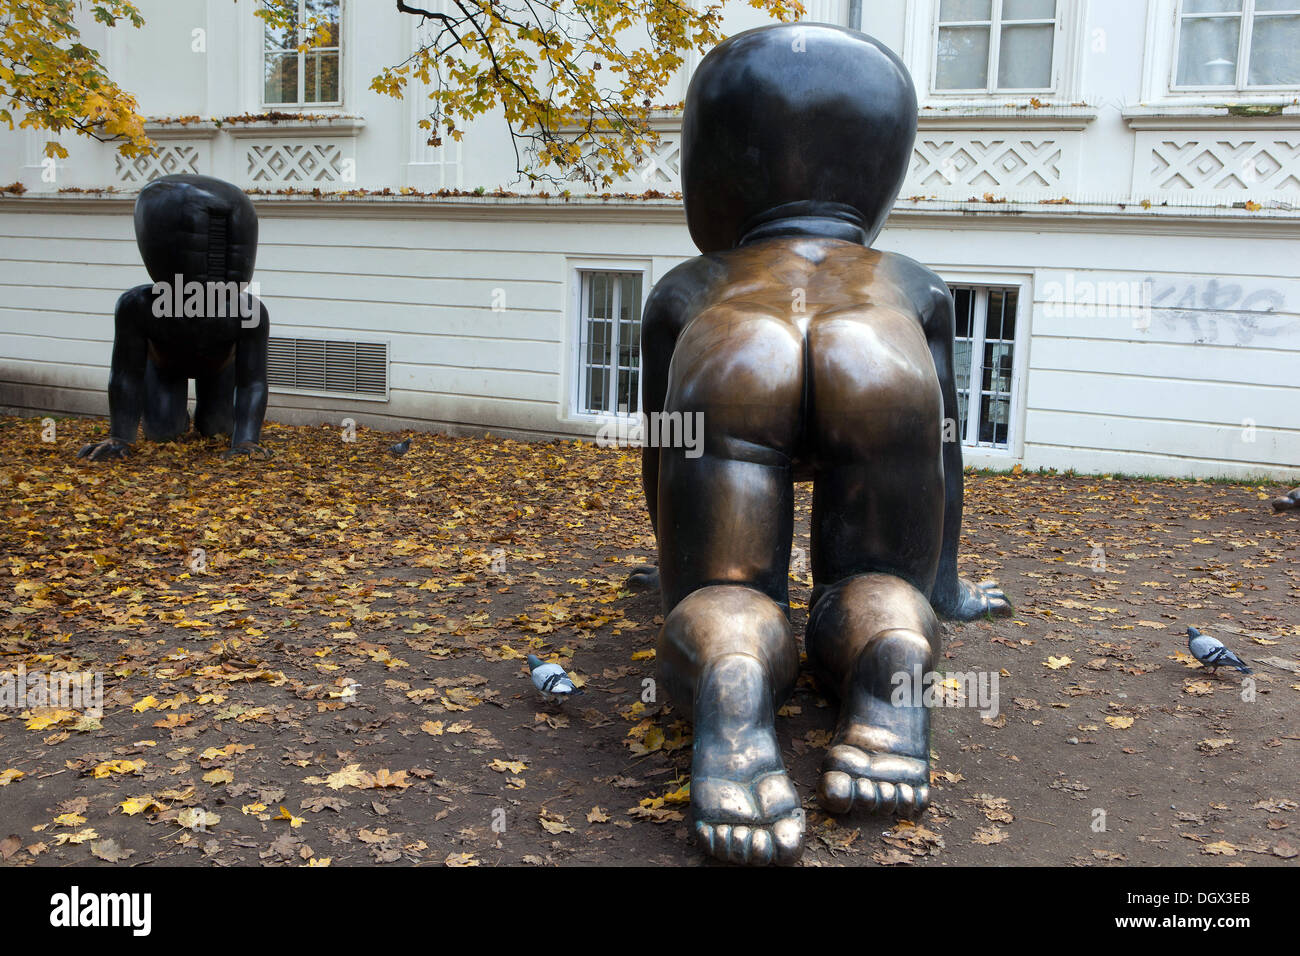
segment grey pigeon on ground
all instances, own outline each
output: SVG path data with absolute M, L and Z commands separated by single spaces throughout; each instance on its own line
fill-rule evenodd
M 413 436 L 409 436 L 401 442 L 391 445 L 389 449 L 393 456 L 400 457 L 406 453 L 410 448 Z
M 582 693 L 560 665 L 543 661 L 535 655 L 529 654 L 526 659 L 531 672 L 531 680 L 541 693 L 549 699 L 564 699 Z
M 1289 510 L 1300 509 L 1300 487 L 1292 490 L 1285 495 L 1275 499 L 1271 502 L 1273 510 L 1277 512 Z
M 1246 674 L 1254 673 L 1237 655 L 1216 638 L 1203 634 L 1193 627 L 1188 627 L 1188 642 L 1189 650 L 1196 659 L 1216 673 L 1219 666 L 1231 666 Z

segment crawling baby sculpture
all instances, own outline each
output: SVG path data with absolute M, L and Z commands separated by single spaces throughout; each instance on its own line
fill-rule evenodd
M 915 90 L 901 61 L 871 37 L 838 27 L 792 23 L 753 30 L 730 38 L 705 57 L 691 83 L 683 120 L 682 172 L 688 224 L 702 255 L 670 271 L 649 296 L 642 339 L 646 411 L 703 415 L 703 454 L 676 448 L 646 449 L 643 478 L 658 541 L 660 582 L 666 614 L 657 656 L 665 690 L 695 721 L 691 797 L 696 838 L 712 856 L 739 863 L 792 862 L 801 854 L 805 823 L 801 801 L 782 764 L 773 715 L 798 679 L 799 654 L 788 619 L 787 580 L 793 528 L 793 481 L 814 480 L 811 561 L 814 585 L 805 649 L 822 688 L 840 699 L 839 723 L 822 770 L 817 795 L 827 812 L 918 813 L 929 801 L 929 714 L 925 707 L 892 704 L 896 674 L 929 673 L 938 651 L 936 608 L 958 619 L 1011 610 L 1000 590 L 959 580 L 955 569 L 962 497 L 960 447 L 943 439 L 943 419 L 957 416 L 952 368 L 953 302 L 943 281 L 913 260 L 869 248 L 897 195 L 909 161 L 916 127 Z
M 142 418 L 146 437 L 159 442 L 178 438 L 189 429 L 188 384 L 194 378 L 196 398 L 194 422 L 202 436 L 230 434 L 231 447 L 227 454 L 267 455 L 259 442 L 267 400 L 267 352 L 269 321 L 266 307 L 248 291 L 256 255 L 258 229 L 256 213 L 248 197 L 232 184 L 206 176 L 174 175 L 155 180 L 142 189 L 135 205 L 134 221 L 138 247 L 153 283 L 130 288 L 117 302 L 109 384 L 110 438 L 83 447 L 78 454 L 93 461 L 127 456 Z

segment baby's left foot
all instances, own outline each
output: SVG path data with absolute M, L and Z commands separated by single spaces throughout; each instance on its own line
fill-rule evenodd
M 864 646 L 855 665 L 855 672 L 842 705 L 838 727 L 823 764 L 818 791 L 821 805 L 829 813 L 892 813 L 913 817 L 929 805 L 929 710 L 919 701 L 893 702 L 894 674 L 905 674 L 910 688 L 914 667 L 927 668 L 931 649 L 923 636 L 905 631 L 892 631 Z

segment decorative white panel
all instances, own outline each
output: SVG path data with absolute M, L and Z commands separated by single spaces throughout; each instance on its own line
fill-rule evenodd
M 353 160 L 344 155 L 344 143 L 298 139 L 275 142 L 250 142 L 244 145 L 244 178 L 247 185 L 258 187 L 313 187 L 326 186 L 340 188 L 355 181 Z
M 664 193 L 681 192 L 681 136 L 679 128 L 661 129 L 659 133 L 660 139 L 658 147 L 631 170 L 625 178 L 617 181 L 610 187 L 612 191 L 634 193 L 653 191 Z M 575 172 L 568 177 L 573 181 L 580 181 L 580 176 Z
M 657 190 L 661 192 L 672 192 L 681 190 L 681 132 L 662 132 L 658 148 L 635 169 L 629 178 L 630 190 L 636 190 L 639 185 L 648 190 Z
M 115 155 L 115 179 L 118 184 L 141 186 L 162 176 L 178 174 L 200 174 L 200 146 L 196 144 L 164 143 L 156 146 L 154 153 L 131 158 L 124 157 L 120 154 Z
M 1223 192 L 1237 192 L 1243 200 L 1255 199 L 1300 198 L 1300 131 L 1218 133 L 1210 131 L 1163 130 L 1138 132 L 1134 189 L 1136 193 L 1175 192 L 1189 196 L 1212 194 L 1220 202 L 1224 199 Z
M 902 191 L 903 196 L 922 195 L 955 200 L 964 200 L 990 192 L 1001 198 L 1060 196 L 1070 184 L 1068 172 L 1072 142 L 1059 135 L 1028 132 L 938 131 L 921 130 L 914 145 L 913 161 Z

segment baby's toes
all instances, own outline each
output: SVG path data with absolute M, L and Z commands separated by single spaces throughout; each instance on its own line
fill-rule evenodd
M 750 864 L 751 843 L 752 831 L 750 827 L 744 826 L 736 826 L 731 829 L 728 850 L 728 858 L 731 862 L 739 864 Z
M 774 847 L 774 841 L 768 830 L 764 828 L 758 828 L 752 833 L 750 848 L 750 862 L 756 865 L 764 865 L 772 862 Z
M 911 805 L 910 815 L 915 816 L 919 815 L 928 808 L 930 801 L 930 789 L 928 785 L 920 785 L 914 789 Z
M 790 815 L 779 820 L 772 826 L 773 852 L 773 862 L 780 864 L 788 864 L 796 862 L 802 854 L 805 828 L 805 815 L 803 809 L 799 808 Z
M 696 841 L 703 850 L 710 855 L 714 855 L 714 843 L 715 835 L 713 826 L 703 821 L 697 821 L 695 825 L 695 833 Z
M 910 814 L 914 806 L 915 798 L 915 791 L 913 787 L 904 783 L 899 783 L 895 785 L 896 787 L 896 795 L 895 812 L 899 814 L 906 815 Z
M 823 809 L 830 813 L 839 814 L 847 813 L 853 805 L 855 790 L 855 779 L 843 771 L 833 770 L 821 774 L 818 793 L 819 801 Z

